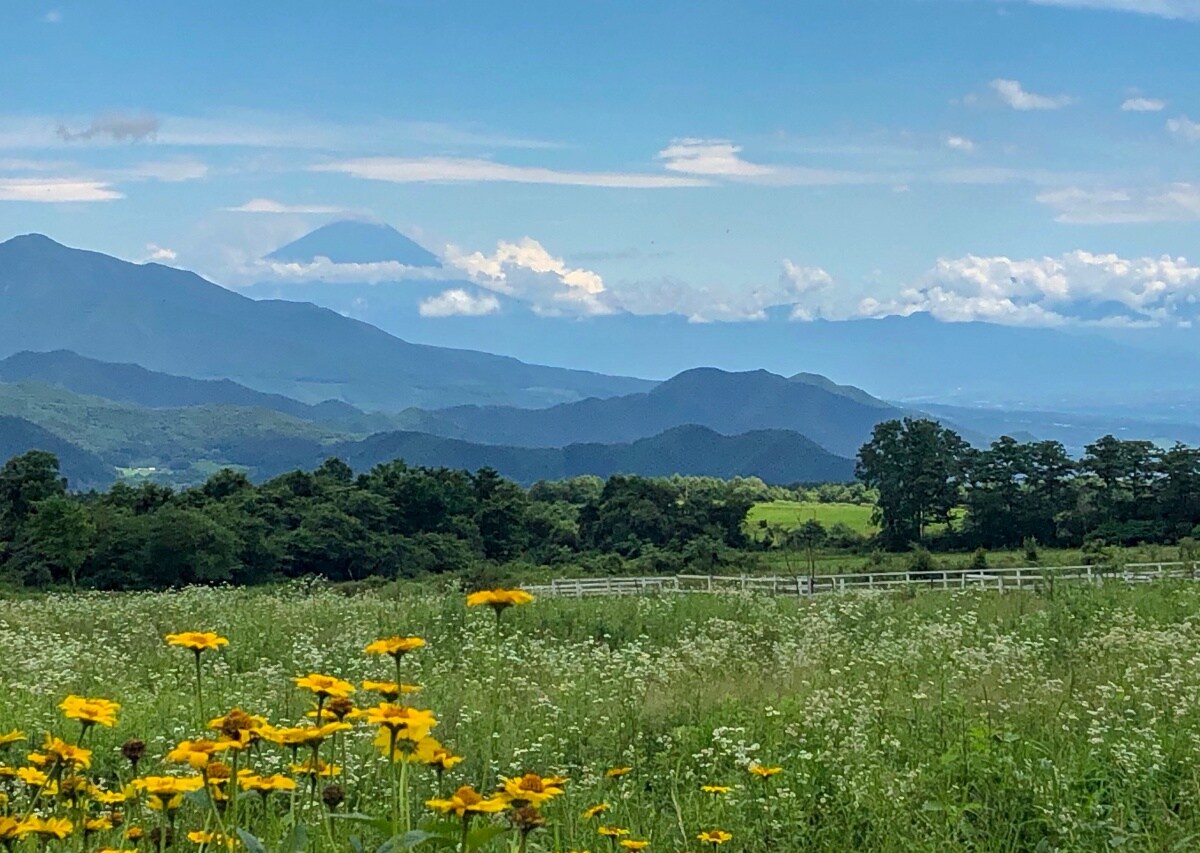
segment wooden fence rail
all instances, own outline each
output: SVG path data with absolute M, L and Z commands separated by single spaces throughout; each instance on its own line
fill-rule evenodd
M 586 597 L 678 593 L 736 593 L 804 596 L 825 593 L 864 590 L 984 588 L 1002 591 L 1027 589 L 1058 582 L 1098 584 L 1107 581 L 1143 583 L 1166 579 L 1200 580 L 1200 562 L 1177 562 L 1133 563 L 1117 566 L 1077 566 L 996 568 L 890 572 L 859 572 L 814 576 L 692 575 L 558 579 L 542 585 L 525 585 L 524 589 L 538 596 Z

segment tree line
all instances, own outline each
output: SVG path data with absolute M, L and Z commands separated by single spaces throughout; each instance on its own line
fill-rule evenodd
M 1076 547 L 1090 541 L 1111 545 L 1175 542 L 1200 533 L 1200 449 L 1179 443 L 1164 449 L 1144 440 L 1122 440 L 1108 435 L 1087 446 L 1082 457 L 1073 460 L 1057 441 L 1020 442 L 1004 436 L 985 448 L 974 448 L 952 430 L 932 420 L 906 418 L 879 423 L 857 455 L 857 479 L 878 493 L 875 513 L 882 546 L 896 550 L 933 540 L 948 548 L 1002 548 L 1019 546 L 1031 540 L 1044 545 Z
M 524 488 L 486 468 L 476 472 L 416 467 L 395 460 L 357 476 L 342 460 L 329 459 L 314 471 L 294 471 L 257 485 L 230 468 L 217 472 L 201 486 L 179 490 L 153 483 L 117 484 L 105 492 L 69 493 L 53 454 L 32 450 L 0 466 L 0 582 L 39 587 L 55 584 L 104 589 L 149 589 L 196 583 L 254 584 L 276 579 L 315 575 L 338 581 L 471 571 L 516 561 L 544 565 L 574 564 L 606 571 L 632 560 L 668 570 L 714 561 L 747 547 L 744 518 L 766 485 L 752 480 L 725 482 L 711 478 L 582 477 Z

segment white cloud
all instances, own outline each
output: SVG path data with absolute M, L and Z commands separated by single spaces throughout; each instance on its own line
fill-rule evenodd
M 270 281 L 275 283 L 320 281 L 328 283 L 349 283 L 374 284 L 407 280 L 439 280 L 447 277 L 445 271 L 437 268 L 408 266 L 395 261 L 363 263 L 336 263 L 326 257 L 318 257 L 310 262 L 287 262 L 264 259 L 242 260 L 227 274 L 235 280 L 242 282 L 257 282 Z
M 790 318 L 806 320 L 830 315 L 833 310 L 827 297 L 835 284 L 833 278 L 822 268 L 800 266 L 785 258 L 781 273 L 774 284 L 742 289 L 703 285 L 694 285 L 669 277 L 649 281 L 621 282 L 611 290 L 613 300 L 621 309 L 637 315 L 675 314 L 684 316 L 692 323 L 759 321 L 767 319 L 769 309 L 779 307 L 791 308 Z
M 1158 99 L 1141 96 L 1127 98 L 1121 105 L 1120 110 L 1130 112 L 1159 112 L 1166 108 L 1166 102 L 1162 100 Z
M 54 24 L 61 23 L 63 19 L 63 15 L 61 11 L 57 10 L 50 10 L 42 16 L 41 21 L 44 23 Z
M 492 294 L 473 295 L 460 288 L 447 290 L 436 296 L 422 301 L 419 305 L 419 312 L 422 317 L 483 316 L 497 312 L 500 308 L 499 300 Z
M 148 243 L 146 246 L 147 253 L 142 262 L 151 262 L 168 264 L 176 260 L 178 256 L 177 252 L 169 248 L 159 246 L 153 243 Z
M 254 198 L 238 206 L 224 208 L 225 211 L 263 214 L 334 214 L 346 212 L 344 208 L 334 206 L 305 204 L 288 204 L 265 198 Z
M 704 186 L 707 181 L 692 177 L 620 172 L 565 171 L 540 167 L 507 165 L 488 160 L 434 157 L 411 158 L 367 157 L 311 166 L 310 171 L 343 173 L 359 178 L 400 183 L 441 182 L 504 182 L 619 188 L 645 189 Z
M 957 135 L 951 135 L 944 138 L 944 144 L 947 148 L 968 153 L 974 151 L 975 147 L 975 143 L 968 138 Z
M 1050 96 L 1033 93 L 1025 90 L 1019 81 L 1001 78 L 991 81 L 990 86 L 1005 103 L 1014 109 L 1022 111 L 1037 110 L 1056 110 L 1068 105 L 1075 101 L 1072 97 L 1065 95 Z
M 615 309 L 600 275 L 587 269 L 569 267 L 562 258 L 552 255 L 537 240 L 525 237 L 516 242 L 499 241 L 495 252 L 489 255 L 478 252 L 463 254 L 453 247 L 448 247 L 445 260 L 447 265 L 464 272 L 479 286 L 529 302 L 535 312 L 546 315 L 567 314 L 598 315 L 612 313 Z
M 0 201 L 16 201 L 49 203 L 94 202 L 106 201 L 123 198 L 123 194 L 113 188 L 107 182 L 94 180 L 67 178 L 11 178 L 0 178 Z
M 1135 13 L 1156 16 L 1171 19 L 1200 20 L 1200 0 L 1024 0 L 1035 5 L 1055 6 L 1073 8 Z
M 656 157 L 664 162 L 664 167 L 670 171 L 696 175 L 732 177 L 757 177 L 772 174 L 773 170 L 769 167 L 748 162 L 741 158 L 742 147 L 727 140 L 689 138 L 675 138 Z
M 1190 142 L 1200 141 L 1200 122 L 1193 121 L 1186 116 L 1181 115 L 1177 118 L 1169 119 L 1166 126 L 1170 133 L 1180 138 Z
M 941 321 L 959 322 L 980 320 L 1010 325 L 1059 326 L 1073 324 L 1132 325 L 1187 324 L 1200 312 L 1200 268 L 1181 258 L 1161 257 L 1123 258 L 1117 255 L 1072 251 L 1061 256 L 1014 260 L 1003 256 L 943 258 L 916 284 L 889 301 L 865 300 L 858 306 L 861 314 L 872 316 L 928 312 Z
M 65 125 L 60 124 L 55 132 L 64 142 L 85 141 L 98 137 L 103 137 L 118 142 L 135 142 L 154 139 L 161 125 L 160 119 L 152 115 L 136 115 L 120 113 L 112 113 L 99 116 L 92 120 L 88 126 L 78 131 L 72 131 Z
M 1074 224 L 1116 224 L 1200 220 L 1200 184 L 1176 183 L 1166 185 L 1141 188 L 1091 188 L 1069 187 L 1043 192 L 1036 197 L 1037 201 L 1056 210 L 1056 221 Z

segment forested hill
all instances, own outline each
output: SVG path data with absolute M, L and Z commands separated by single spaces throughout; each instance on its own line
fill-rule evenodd
M 798 432 L 832 453 L 849 458 L 855 454 L 877 423 L 902 414 L 900 410 L 857 389 L 840 387 L 820 377 L 801 375 L 790 379 L 761 370 L 737 373 L 708 368 L 685 371 L 646 392 L 603 399 L 590 399 L 537 410 L 490 406 L 456 407 L 422 414 L 414 429 L 478 442 L 533 447 L 558 447 L 581 442 L 612 443 L 634 441 L 683 425 L 700 425 L 728 436 L 755 430 L 788 430 Z

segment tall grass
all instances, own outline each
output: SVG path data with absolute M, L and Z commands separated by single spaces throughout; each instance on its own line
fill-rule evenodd
M 205 659 L 205 700 L 215 711 L 237 706 L 282 724 L 300 719 L 310 703 L 289 679 L 315 670 L 353 680 L 388 677 L 388 666 L 361 654 L 368 640 L 398 633 L 425 636 L 428 647 L 405 658 L 408 677 L 425 685 L 417 703 L 438 714 L 437 738 L 466 757 L 441 787 L 467 783 L 492 791 L 501 777 L 532 771 L 567 775 L 567 793 L 544 808 L 551 825 L 532 834 L 529 850 L 612 849 L 581 814 L 589 805 L 611 803 L 602 819 L 652 841 L 651 851 L 702 850 L 696 833 L 718 827 L 734 834 L 725 851 L 1187 850 L 1200 841 L 1200 619 L 1200 588 L 1187 583 L 1136 587 L 1057 588 L 1054 597 L 984 592 L 827 596 L 806 600 L 701 595 L 613 600 L 545 600 L 507 612 L 498 633 L 490 615 L 466 611 L 460 595 L 406 587 L 348 596 L 329 589 L 187 590 L 175 593 L 63 595 L 0 601 L 0 730 L 64 731 L 57 703 L 68 693 L 103 696 L 123 704 L 117 728 L 95 730 L 96 773 L 119 767 L 118 745 L 133 736 L 148 742 L 147 773 L 178 740 L 197 735 L 192 658 L 161 641 L 166 632 L 209 628 L 230 637 L 228 649 Z M 378 816 L 387 810 L 371 730 L 352 734 L 343 784 L 354 809 Z M 308 849 L 348 849 L 352 833 L 378 845 L 365 829 L 344 821 L 329 834 L 309 833 Z M 415 804 L 438 793 L 433 774 L 413 772 Z M 252 762 L 263 773 L 282 768 L 283 758 L 263 750 Z M 746 771 L 753 763 L 782 766 L 780 775 L 761 780 Z M 605 770 L 624 764 L 635 770 L 619 780 L 605 779 Z M 489 843 L 498 850 L 516 841 L 510 832 Z M 704 793 L 707 783 L 732 787 L 727 794 Z

